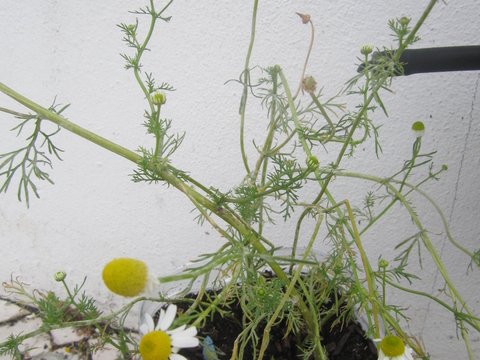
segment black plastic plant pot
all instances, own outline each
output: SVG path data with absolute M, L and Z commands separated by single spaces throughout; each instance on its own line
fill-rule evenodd
M 350 356 L 357 351 L 362 351 L 358 354 L 363 360 L 378 359 L 376 346 L 371 339 L 365 339 L 365 332 L 368 328 L 368 322 L 364 313 L 360 313 L 355 308 L 356 320 L 348 323 L 340 321 L 337 327 L 333 327 L 334 318 L 324 323 L 320 320 L 324 329 L 328 329 L 321 333 L 323 343 L 330 359 L 343 359 L 344 353 Z M 228 301 L 227 309 L 231 316 L 210 315 L 204 320 L 204 325 L 199 331 L 198 335 L 202 345 L 205 345 L 205 340 L 208 335 L 218 351 L 218 360 L 230 359 L 236 338 L 243 329 L 239 326 L 234 328 L 233 323 L 240 324 L 244 315 L 239 301 Z M 193 283 L 188 279 L 175 281 L 163 284 L 153 291 L 152 297 L 156 298 L 160 292 L 165 299 L 174 299 L 187 298 L 189 302 L 175 302 L 180 312 L 188 311 L 189 307 L 202 287 L 203 277 L 199 277 Z M 265 359 L 277 358 L 288 359 L 297 359 L 299 354 L 295 335 L 285 337 L 287 326 L 278 325 L 271 328 L 269 346 L 267 350 Z M 212 270 L 206 282 L 206 294 L 214 297 L 216 290 L 220 290 L 229 284 L 232 280 L 228 273 L 220 267 Z M 168 304 L 158 302 L 146 301 L 141 304 L 139 323 L 139 327 L 144 321 L 145 314 L 149 314 L 154 320 L 158 318 L 160 309 Z M 276 250 L 274 254 L 275 258 L 285 258 L 285 261 L 277 260 L 278 264 L 287 272 L 291 263 L 287 260 L 291 257 L 292 249 L 288 247 Z M 178 353 L 190 360 L 204 359 L 201 345 L 199 348 L 183 349 Z M 179 275 L 189 270 L 204 266 L 209 260 L 197 262 L 190 262 L 166 275 Z M 325 262 L 328 258 L 328 254 L 323 251 L 316 249 L 311 251 L 308 260 L 320 263 Z M 266 265 L 258 271 L 266 276 L 274 276 Z M 243 360 L 249 360 L 254 357 L 247 349 L 243 355 Z M 295 258 L 299 259 L 303 256 L 305 249 L 298 248 Z M 309 265 L 305 265 L 302 270 L 302 274 L 310 271 Z M 261 324 L 257 329 L 260 337 L 263 333 L 263 329 Z M 382 325 L 382 337 L 385 332 Z M 335 303 L 330 300 L 325 303 Z M 346 274 L 349 278 L 352 274 Z M 316 314 L 321 318 L 321 314 Z

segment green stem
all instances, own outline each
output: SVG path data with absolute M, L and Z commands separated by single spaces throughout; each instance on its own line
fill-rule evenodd
M 277 121 L 275 120 L 276 110 L 276 102 L 272 100 L 271 110 L 270 129 L 266 139 L 264 145 L 260 158 L 263 162 L 261 182 L 262 189 L 265 185 L 267 174 L 268 162 L 269 158 L 269 154 L 275 132 L 276 126 Z M 263 226 L 264 222 L 263 217 L 263 206 L 264 204 L 262 195 L 259 211 L 259 234 L 262 234 Z M 276 96 L 277 92 L 278 74 L 276 71 L 272 70 L 272 83 L 273 81 L 272 95 Z M 260 166 L 260 164 L 257 165 Z
M 161 104 L 157 105 L 157 109 L 152 114 L 154 117 L 156 133 L 155 132 L 156 142 L 153 158 L 158 159 L 162 157 L 163 153 L 163 147 L 164 137 L 165 133 L 161 131 L 160 126 L 160 116 Z
M 347 148 L 350 144 L 354 133 L 359 124 L 362 120 L 367 110 L 369 105 L 374 98 L 379 89 L 382 87 L 386 80 L 386 77 L 381 79 L 373 89 L 371 95 L 370 95 L 360 111 L 351 127 L 350 131 L 346 138 L 342 148 L 339 153 L 336 161 L 333 167 L 337 169 L 345 153 Z M 314 203 L 318 203 L 321 199 L 324 193 L 326 193 L 328 185 L 332 178 L 330 176 L 324 183 L 320 192 L 317 197 L 314 201 Z
M 336 131 L 335 126 L 329 117 L 324 108 L 321 104 L 316 95 L 312 92 L 310 92 L 310 95 L 312 99 L 319 109 L 324 117 L 327 121 L 331 128 L 331 132 L 330 135 L 321 143 L 325 143 L 331 140 L 334 136 Z
M 399 48 L 396 53 L 397 55 L 397 60 L 406 48 L 412 41 L 415 38 L 416 34 L 424 22 L 435 5 L 439 0 L 430 0 L 430 2 L 427 6 L 422 15 L 412 30 L 409 34 L 406 40 Z
M 210 312 L 217 307 L 218 304 L 224 300 L 226 296 L 230 293 L 230 289 L 237 284 L 237 280 L 240 273 L 241 266 L 236 266 L 235 269 L 236 269 L 232 275 L 232 279 L 226 285 L 222 290 L 220 294 L 216 296 L 215 300 L 204 310 L 200 314 L 197 318 L 191 325 L 196 327 L 201 325 L 201 323 Z
M 375 330 L 377 338 L 380 338 L 380 332 L 379 328 L 378 315 L 376 303 L 376 293 L 373 286 L 373 282 L 371 276 L 371 268 L 361 242 L 356 225 L 356 222 L 348 200 L 345 200 L 344 202 L 347 208 L 348 213 L 351 224 L 355 235 L 354 238 L 356 244 L 359 250 L 364 268 L 370 295 L 370 302 L 372 306 L 372 310 L 374 317 L 375 326 Z
M 71 304 L 74 305 L 77 310 L 84 316 L 90 319 L 91 315 L 91 314 L 86 313 L 83 309 L 80 308 L 74 299 L 74 297 L 71 293 L 64 279 L 62 282 L 66 290 L 70 300 Z M 104 330 L 99 324 L 98 322 L 97 322 L 93 324 L 99 332 L 99 334 L 102 334 Z M 110 339 L 106 338 L 107 342 L 114 346 L 116 348 L 120 350 L 122 348 L 121 347 L 112 341 Z
M 153 33 L 153 32 L 157 18 L 164 12 L 173 1 L 174 0 L 170 0 L 167 4 L 159 13 L 155 13 L 154 2 L 153 0 L 150 0 L 151 14 L 152 19 L 150 25 L 149 30 L 142 45 L 139 47 L 137 49 L 136 65 L 133 68 L 135 77 L 145 96 L 149 104 L 152 115 L 155 110 L 151 97 L 142 80 L 139 73 L 139 66 L 140 60 Z
M 386 268 L 384 267 L 382 267 L 383 271 L 382 276 L 382 301 L 384 308 L 386 305 L 386 285 L 385 287 L 386 279 Z
M 141 159 L 141 156 L 96 134 L 85 129 L 67 120 L 63 117 L 50 111 L 30 100 L 11 89 L 2 83 L 0 83 L 0 91 L 36 113 L 41 117 L 49 120 L 61 127 L 85 139 L 98 145 L 127 159 L 136 163 Z
M 276 320 L 286 301 L 290 298 L 290 293 L 297 301 L 301 300 L 297 291 L 295 288 L 295 284 L 300 276 L 303 266 L 303 262 L 300 262 L 292 279 L 289 283 L 281 302 L 265 327 L 263 339 L 258 359 L 261 360 L 267 345 L 268 335 L 268 331 Z M 318 214 L 319 217 L 312 235 L 303 255 L 302 261 L 306 261 L 307 257 L 310 255 L 310 251 L 317 236 L 321 224 L 323 220 L 323 215 Z M 321 344 L 316 344 L 315 351 L 315 360 L 327 360 L 325 353 Z M 312 329 L 309 325 L 310 334 L 319 335 L 314 332 L 316 328 L 312 318 Z M 305 319 L 304 311 L 308 311 L 308 317 L 311 318 L 308 307 L 304 309 L 300 309 Z M 319 341 L 319 336 L 314 337 Z
M 313 23 L 310 19 L 308 22 L 311 26 L 311 33 L 312 33 L 309 47 L 305 61 L 301 77 L 299 86 L 293 98 L 296 99 L 302 86 L 303 80 L 305 76 L 306 69 L 311 51 L 313 47 L 315 31 Z M 303 21 L 303 17 L 301 16 L 302 18 L 302 23 Z M 296 13 L 299 15 L 300 17 L 300 14 Z
M 405 292 L 413 294 L 420 296 L 425 297 L 433 301 L 437 302 L 437 303 L 453 313 L 455 317 L 462 317 L 462 320 L 466 322 L 476 330 L 480 332 L 480 328 L 474 322 L 470 321 L 470 318 L 475 319 L 478 321 L 480 320 L 478 317 L 470 316 L 465 317 L 462 313 L 458 311 L 441 300 L 437 297 L 427 293 L 403 287 L 385 278 L 385 282 L 391 286 Z
M 415 224 L 421 231 L 421 235 L 423 242 L 425 246 L 429 252 L 437 267 L 444 279 L 450 291 L 452 298 L 455 297 L 457 298 L 461 305 L 467 312 L 471 317 L 475 317 L 451 281 L 440 257 L 425 231 L 418 217 L 406 199 L 398 191 L 395 187 L 388 183 L 385 183 L 385 186 L 395 193 L 395 194 L 406 208 L 410 214 L 412 219 Z M 480 323 L 474 319 L 475 324 L 480 328 Z
M 291 113 L 296 129 L 299 139 L 307 156 L 313 156 L 308 145 L 305 140 L 304 131 L 299 121 L 295 106 L 292 95 L 284 74 L 281 70 L 279 74 L 280 75 L 285 91 L 288 101 Z M 321 188 L 320 194 L 316 198 L 313 203 L 314 204 L 318 203 L 323 193 L 325 193 L 327 198 L 333 206 L 336 206 L 337 204 L 335 200 L 328 190 L 327 186 L 331 178 L 332 177 L 328 178 L 324 183 L 320 178 L 320 173 L 319 168 L 314 170 L 315 176 Z M 354 236 L 352 229 L 347 225 L 347 228 L 351 235 Z M 343 216 L 341 211 L 338 207 L 336 210 L 338 215 Z
M 401 193 L 405 182 L 410 174 L 415 164 L 416 157 L 418 156 L 421 146 L 421 137 L 418 137 L 414 143 L 413 148 L 412 154 L 412 158 L 410 161 L 410 165 L 408 170 L 404 177 L 403 181 L 399 189 L 399 193 L 400 191 Z
M 384 215 L 398 200 L 399 199 L 395 198 L 376 216 L 364 227 L 360 233 L 361 236 L 364 233 Z M 416 185 L 415 188 L 418 189 L 421 185 L 427 181 L 432 178 L 434 178 L 442 172 L 445 171 L 442 169 L 436 173 L 431 175 Z M 405 192 L 405 196 L 408 196 L 415 189 L 411 188 L 406 194 Z M 440 211 L 442 218 L 444 218 L 443 213 Z M 445 226 L 446 225 L 446 221 L 444 221 Z M 449 234 L 448 230 L 447 229 L 447 234 Z M 408 185 L 406 186 L 410 186 L 412 185 Z M 439 207 L 438 210 L 440 210 Z
M 245 112 L 246 105 L 248 93 L 248 82 L 250 81 L 249 68 L 249 62 L 253 47 L 255 37 L 256 19 L 258 4 L 258 0 L 255 0 L 254 5 L 252 19 L 251 32 L 251 36 L 248 50 L 245 62 L 244 73 L 244 86 L 239 112 L 241 116 L 240 135 L 240 145 L 242 157 L 247 174 L 251 172 L 250 171 L 244 145 L 244 134 Z
M 387 78 L 383 76 L 376 84 L 372 91 L 371 95 L 366 100 L 362 108 L 358 114 L 353 124 L 342 148 L 339 154 L 335 163 L 335 167 L 338 167 L 345 153 L 348 146 L 349 146 L 355 131 L 367 110 L 369 105 L 374 98 L 378 91 L 384 84 Z M 406 41 L 396 52 L 398 59 L 406 47 L 413 39 L 435 4 L 439 0 L 431 0 L 429 4 L 419 20 L 416 24 L 414 28 L 410 33 Z M 332 178 L 328 178 L 325 183 L 322 189 L 314 202 L 317 203 L 321 198 L 326 190 L 326 189 Z
M 420 194 L 424 197 L 434 206 L 440 217 L 444 226 L 447 236 L 452 244 L 467 255 L 472 259 L 474 259 L 474 254 L 463 247 L 454 240 L 451 234 L 448 226 L 447 221 L 442 211 L 436 202 L 425 192 L 416 186 L 399 180 L 391 179 L 386 179 L 370 175 L 356 173 L 335 171 L 332 173 L 336 176 L 341 176 L 357 178 L 372 181 L 383 185 L 389 188 L 394 188 L 390 183 L 404 184 L 404 186 L 408 187 L 414 191 L 418 192 Z M 397 196 L 382 212 L 381 214 L 385 213 L 396 201 L 400 200 Z M 409 192 L 402 196 L 403 199 L 411 192 Z M 380 216 L 380 215 L 375 218 L 375 222 Z M 365 232 L 364 228 L 360 234 Z M 395 193 L 399 191 L 395 189 Z M 368 227 L 372 226 L 369 223 Z

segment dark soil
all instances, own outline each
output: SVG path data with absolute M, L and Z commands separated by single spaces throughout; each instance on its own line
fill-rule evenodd
M 376 346 L 372 341 L 365 338 L 364 332 L 359 324 L 352 322 L 348 324 L 338 324 L 331 328 L 335 318 L 330 318 L 321 328 L 322 343 L 326 349 L 329 360 L 377 360 L 378 356 Z M 221 316 L 217 311 L 212 318 L 207 316 L 205 325 L 199 332 L 198 336 L 202 339 L 209 336 L 216 347 L 219 360 L 230 359 L 235 340 L 242 330 L 241 325 L 243 313 L 239 302 L 233 302 L 227 309 L 238 321 Z M 298 348 L 296 335 L 291 332 L 285 337 L 287 325 L 282 324 L 271 328 L 269 345 L 264 355 L 264 359 L 269 360 L 273 359 L 280 360 L 301 359 L 301 353 Z M 190 360 L 203 360 L 203 346 L 183 349 L 178 353 Z M 253 360 L 253 350 L 247 346 L 244 353 L 243 360 Z M 187 310 L 190 303 L 176 303 L 179 309 Z M 259 327 L 256 331 L 260 338 L 260 347 L 263 328 Z M 306 334 L 300 334 L 300 341 L 304 340 Z M 195 294 L 190 296 L 195 299 Z M 311 356 L 309 360 L 315 359 Z

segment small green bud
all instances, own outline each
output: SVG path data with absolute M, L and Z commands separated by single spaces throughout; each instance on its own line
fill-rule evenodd
M 405 16 L 404 16 L 399 19 L 397 19 L 397 20 L 401 25 L 406 26 L 408 25 L 411 19 Z
M 315 170 L 319 167 L 319 163 L 318 159 L 314 156 L 310 156 L 306 159 L 306 163 L 309 169 L 314 170 Z
M 449 170 L 448 169 L 448 166 L 445 164 L 442 165 L 442 170 L 445 171 Z
M 423 123 L 424 122 L 418 121 L 412 125 L 412 130 L 414 131 L 417 138 L 424 136 L 425 132 L 425 127 Z
M 266 293 L 265 292 L 263 289 L 259 289 L 257 293 L 258 293 L 258 295 L 262 296 Z
M 295 161 L 291 159 L 290 160 L 286 160 L 285 163 L 285 165 L 289 168 L 293 168 L 295 164 Z
M 132 24 L 127 26 L 127 30 L 131 33 L 134 33 L 135 27 L 136 26 Z
M 273 72 L 274 71 L 278 73 L 282 70 L 280 66 L 281 65 L 276 64 L 273 68 Z
M 151 97 L 153 104 L 158 105 L 162 105 L 166 103 L 166 96 L 165 92 L 161 91 L 163 92 L 155 92 Z
M 66 277 L 66 272 L 62 270 L 63 271 L 59 271 L 54 274 L 54 277 L 55 281 L 59 282 L 63 281 Z
M 313 77 L 314 76 L 306 76 L 302 81 L 302 92 L 305 91 L 308 93 L 312 93 L 316 91 L 316 85 L 317 83 Z
M 371 45 L 362 45 L 360 50 L 363 55 L 367 55 L 373 52 L 373 46 Z
M 379 262 L 378 266 L 381 268 L 385 268 L 384 269 L 388 267 L 389 263 L 387 260 L 383 259 L 382 258 Z

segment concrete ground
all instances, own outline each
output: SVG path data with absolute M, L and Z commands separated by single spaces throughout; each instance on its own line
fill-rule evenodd
M 95 352 L 81 351 L 96 343 L 95 334 L 76 329 L 69 328 L 54 330 L 23 341 L 23 346 L 19 349 L 22 354 L 22 359 L 43 360 L 69 359 L 74 360 L 92 359 L 105 360 L 122 359 L 118 355 L 116 349 L 110 348 L 97 349 Z M 16 335 L 37 330 L 41 325 L 41 321 L 32 309 L 29 310 L 21 307 L 13 301 L 0 297 L 0 343 L 4 342 L 11 334 Z M 9 356 L 0 356 L 0 360 L 6 360 L 12 358 Z

